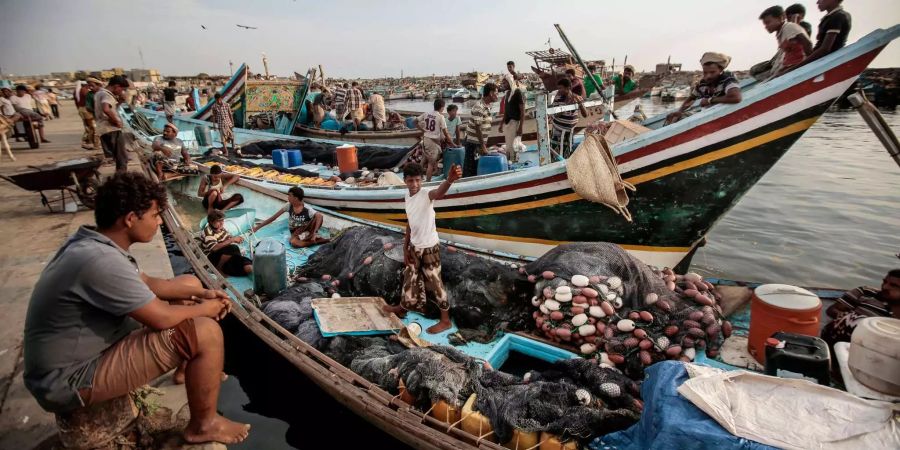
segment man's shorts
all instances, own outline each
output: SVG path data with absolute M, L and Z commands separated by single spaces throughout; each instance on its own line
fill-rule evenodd
M 442 150 L 440 143 L 430 138 L 426 137 L 423 140 L 423 145 L 424 153 L 426 160 L 430 163 L 437 163 L 441 156 Z
M 182 322 L 173 328 L 160 331 L 144 328 L 135 331 L 114 344 L 102 354 L 94 374 L 91 388 L 79 389 L 79 395 L 86 406 L 124 395 L 177 367 L 183 362 L 189 360 L 198 350 L 197 335 L 193 318 Z

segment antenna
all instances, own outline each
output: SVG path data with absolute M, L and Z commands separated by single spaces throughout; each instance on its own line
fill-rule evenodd
M 138 50 L 141 62 L 141 67 L 142 69 L 146 69 L 146 65 L 144 59 L 144 58 L 141 47 L 139 46 L 138 45 Z
M 230 75 L 234 76 L 233 75 L 233 63 L 230 59 L 228 63 L 229 64 L 230 70 Z

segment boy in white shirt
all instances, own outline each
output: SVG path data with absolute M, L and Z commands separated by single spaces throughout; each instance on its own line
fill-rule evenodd
M 405 234 L 404 245 L 404 256 L 403 285 L 400 304 L 395 306 L 386 306 L 385 311 L 403 318 L 409 310 L 424 312 L 427 300 L 427 293 L 432 294 L 435 302 L 440 310 L 440 321 L 426 330 L 431 335 L 450 329 L 449 304 L 441 278 L 440 244 L 435 222 L 435 214 L 433 202 L 444 197 L 452 184 L 462 176 L 462 170 L 458 165 L 454 165 L 449 172 L 446 180 L 437 189 L 425 189 L 421 187 L 424 170 L 420 164 L 410 163 L 404 167 L 404 180 L 409 192 L 405 195 L 405 209 L 408 223 Z
M 446 121 L 443 115 L 443 111 L 445 103 L 443 99 L 438 98 L 434 102 L 434 111 L 423 114 L 417 118 L 417 127 L 424 132 L 423 146 L 426 163 L 425 181 L 430 182 L 433 174 L 437 168 L 437 164 L 442 152 L 442 141 L 453 142 L 453 138 L 449 134 Z

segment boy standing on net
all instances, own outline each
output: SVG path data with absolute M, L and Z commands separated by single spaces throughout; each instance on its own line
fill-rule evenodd
M 426 304 L 426 293 L 431 294 L 440 311 L 440 321 L 426 330 L 430 334 L 440 333 L 450 328 L 449 303 L 441 278 L 440 244 L 435 222 L 435 214 L 433 202 L 444 197 L 452 184 L 462 176 L 462 170 L 457 164 L 451 168 L 445 181 L 437 189 L 421 189 L 424 168 L 419 164 L 410 162 L 404 169 L 404 180 L 409 192 L 405 195 L 405 208 L 408 224 L 406 230 L 404 244 L 404 256 L 403 285 L 400 304 L 395 306 L 386 306 L 384 311 L 404 317 L 409 310 L 424 312 Z

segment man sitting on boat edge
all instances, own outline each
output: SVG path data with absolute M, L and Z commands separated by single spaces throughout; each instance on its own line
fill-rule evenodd
M 694 86 L 689 97 L 685 101 L 679 110 L 671 113 L 667 117 L 666 123 L 674 123 L 683 118 L 698 98 L 700 107 L 707 107 L 717 104 L 735 104 L 741 102 L 742 96 L 739 83 L 733 74 L 725 70 L 731 61 L 731 57 L 721 53 L 711 52 L 705 52 L 700 61 L 703 69 L 703 78 Z
M 870 287 L 859 287 L 847 292 L 831 306 L 827 309 L 826 314 L 834 320 L 824 326 L 821 332 L 821 337 L 832 347 L 837 342 L 849 342 L 852 334 L 860 320 L 870 317 L 889 317 L 900 318 L 900 269 L 895 269 L 888 272 L 883 279 L 880 290 Z
M 205 289 L 196 277 L 188 275 L 169 280 L 150 277 L 140 271 L 134 258 L 128 251 L 134 243 L 151 241 L 159 229 L 161 212 L 166 206 L 167 197 L 164 187 L 139 174 L 124 172 L 116 174 L 97 189 L 96 228 L 84 226 L 64 244 L 45 268 L 33 291 L 26 316 L 24 345 L 25 385 L 45 411 L 63 414 L 121 396 L 186 363 L 186 388 L 191 417 L 183 436 L 190 443 L 210 442 L 237 443 L 247 438 L 249 425 L 233 422 L 219 415 L 216 409 L 224 357 L 224 343 L 221 329 L 216 322 L 230 311 L 231 301 L 223 291 Z

